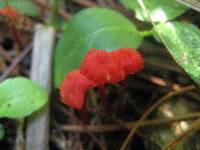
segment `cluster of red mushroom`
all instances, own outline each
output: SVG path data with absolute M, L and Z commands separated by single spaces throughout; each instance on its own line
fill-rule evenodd
M 87 90 L 96 86 L 101 86 L 107 83 L 116 83 L 121 81 L 124 80 L 127 75 L 136 73 L 138 71 L 142 69 L 144 65 L 144 62 L 142 57 L 139 52 L 133 49 L 129 48 L 122 48 L 111 52 L 107 52 L 103 50 L 96 50 L 93 48 L 91 48 L 84 59 L 80 67 L 80 69 L 74 70 L 68 73 L 62 82 L 60 86 L 60 93 L 63 102 L 73 108 L 80 109 L 81 109 L 84 103 L 84 95 L 86 94 Z
M 0 9 L 0 16 L 4 16 L 12 19 L 16 19 L 19 15 L 19 14 L 16 9 L 12 7 L 7 6 Z

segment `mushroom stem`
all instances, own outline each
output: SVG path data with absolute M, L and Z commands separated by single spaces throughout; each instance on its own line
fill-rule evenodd
M 87 125 L 88 123 L 88 114 L 86 106 L 86 101 L 85 101 L 83 106 L 80 111 L 81 115 L 80 113 L 81 117 L 81 120 L 83 125 Z
M 101 105 L 104 111 L 107 112 L 108 111 L 107 106 L 108 106 L 107 102 L 107 98 L 104 85 L 99 85 L 98 88 L 99 93 L 101 101 Z
M 118 113 L 119 115 L 122 110 L 122 106 L 125 106 L 123 105 L 124 101 L 124 95 L 127 88 L 128 84 L 127 80 L 123 80 L 121 83 L 121 86 L 119 90 L 118 89 L 117 98 L 118 96 L 117 100 L 118 98 L 117 103 L 118 101 L 116 111 L 116 116 Z

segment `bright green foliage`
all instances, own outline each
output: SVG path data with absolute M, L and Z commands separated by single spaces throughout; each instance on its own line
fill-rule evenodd
M 163 23 L 156 26 L 155 29 L 158 33 L 169 51 L 175 59 L 196 83 L 200 86 L 200 58 L 199 60 L 200 52 L 200 30 L 196 27 L 190 24 L 183 23 L 179 22 L 169 22 L 167 23 Z
M 0 83 L 0 117 L 17 118 L 21 118 L 25 117 L 29 115 L 40 108 L 47 102 L 48 98 L 47 94 L 43 88 L 42 88 L 37 84 L 26 78 L 22 77 L 18 77 L 14 78 L 8 79 Z
M 125 47 L 137 48 L 140 44 L 142 40 L 142 37 L 139 32 L 136 28 L 134 24 L 120 14 L 112 10 L 103 8 L 92 8 L 81 11 L 66 25 L 64 33 L 63 33 L 55 51 L 54 74 L 54 80 L 55 86 L 59 86 L 60 83 L 63 79 L 66 74 L 67 73 L 72 70 L 79 67 L 83 59 L 87 52 L 91 48 L 102 49 L 106 50 L 111 51 L 118 48 Z
M 145 6 L 148 11 L 148 15 L 147 17 L 144 11 L 141 7 L 138 2 L 138 0 L 120 0 L 120 1 L 125 7 L 134 11 L 136 16 L 139 20 L 146 21 L 150 21 L 149 16 L 151 19 L 151 21 L 156 22 L 164 22 L 168 20 L 171 20 L 175 18 L 185 12 L 187 9 L 185 6 L 177 2 L 175 1 L 177 0 L 143 0 Z
M 39 11 L 38 6 L 37 8 L 35 4 L 34 6 L 34 3 L 30 0 L 6 0 L 8 1 L 8 5 L 15 8 L 16 9 L 21 13 L 28 16 L 32 16 L 34 17 L 39 15 Z M 2 2 L 1 0 L 0 4 L 0 8 L 5 7 L 6 5 L 4 1 Z

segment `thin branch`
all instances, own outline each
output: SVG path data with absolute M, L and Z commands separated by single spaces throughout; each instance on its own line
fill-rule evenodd
M 14 59 L 12 63 L 8 68 L 9 69 L 6 69 L 3 73 L 0 78 L 0 82 L 1 81 L 8 77 L 8 76 L 14 69 L 25 56 L 30 52 L 32 47 L 32 43 L 28 45 L 18 56 Z
M 146 119 L 146 117 L 162 104 L 168 100 L 172 97 L 176 95 L 178 95 L 185 92 L 191 91 L 197 88 L 193 85 L 191 85 L 186 87 L 185 87 L 177 91 L 174 91 L 170 92 L 164 96 L 156 102 L 148 109 L 146 110 L 138 121 L 132 128 L 130 132 L 122 145 L 120 149 L 121 150 L 125 150 L 128 144 L 134 135 L 138 128 L 141 122 Z
M 66 109 L 59 105 L 58 104 L 59 110 L 60 110 L 65 114 L 70 117 L 77 123 L 81 126 L 83 126 L 80 120 L 78 119 L 71 113 Z M 102 150 L 105 150 L 106 149 L 101 142 L 102 141 L 98 141 L 100 140 L 90 131 L 86 129 L 88 128 L 85 129 L 86 133 L 88 133 L 94 141 L 95 142 L 97 143 Z
M 110 7 L 114 8 L 115 6 L 114 0 L 107 0 L 108 3 Z
M 85 126 L 79 125 L 65 125 L 61 126 L 62 130 L 66 131 L 75 132 L 80 132 L 82 133 L 87 132 L 86 129 L 89 131 L 94 132 L 112 132 L 117 130 L 121 130 L 125 128 L 129 130 L 131 130 L 134 125 L 137 124 L 137 121 L 131 121 L 133 122 L 128 122 L 123 125 L 123 126 L 119 124 L 114 124 L 96 125 L 89 125 Z M 195 119 L 200 118 L 200 112 L 195 112 L 193 113 L 187 114 L 171 118 L 167 119 L 157 119 L 141 121 L 139 125 L 139 127 L 155 126 L 156 125 L 169 124 L 175 122 L 182 121 L 191 120 Z
M 88 7 L 94 7 L 98 6 L 95 2 L 88 0 L 75 0 L 73 1 L 81 5 Z
M 73 15 L 63 9 L 61 7 L 58 11 L 58 15 L 59 15 L 64 18 L 66 19 L 70 19 L 72 16 Z M 34 1 L 40 8 L 45 9 L 51 9 L 51 7 L 48 3 L 47 5 L 46 3 L 39 0 L 34 0 Z

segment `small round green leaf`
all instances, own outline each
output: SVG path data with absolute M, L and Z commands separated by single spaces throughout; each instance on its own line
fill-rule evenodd
M 8 5 L 14 8 L 21 13 L 25 15 L 35 17 L 39 15 L 39 10 L 37 6 L 30 0 L 6 0 L 8 1 Z M 0 8 L 5 7 L 6 5 L 4 1 L 2 2 L 0 2 Z
M 142 40 L 142 37 L 139 32 L 136 28 L 135 25 L 123 16 L 114 10 L 102 8 L 91 8 L 83 10 L 79 13 L 65 26 L 65 30 L 61 37 L 60 41 L 59 41 L 55 52 L 54 71 L 54 83 L 57 88 L 63 79 L 66 74 L 67 73 L 72 70 L 79 67 L 85 55 L 90 48 L 103 49 L 109 51 L 119 48 L 124 47 L 128 47 L 137 48 L 140 44 Z
M 148 16 L 146 16 L 144 11 L 141 7 L 138 2 L 138 0 L 120 0 L 120 1 L 126 8 L 134 11 L 137 18 L 142 21 L 147 21 L 152 22 L 150 21 L 157 22 L 164 22 L 168 20 L 171 20 L 177 17 L 186 11 L 188 8 L 181 4 L 177 2 L 175 1 L 177 0 L 143 0 L 144 4 L 144 5 L 148 11 L 149 14 L 148 14 L 151 19 L 148 18 Z
M 200 30 L 196 27 L 194 25 L 185 23 L 177 22 L 169 22 L 165 23 L 161 23 L 155 27 L 155 29 L 161 37 L 161 38 L 171 54 L 180 65 L 191 78 L 200 86 L 200 61 L 199 56 L 200 58 Z
M 41 87 L 37 84 L 26 78 L 22 77 L 18 77 L 14 78 L 8 79 L 0 83 L 0 117 L 17 118 L 22 118 L 27 116 L 39 109 L 47 103 L 48 99 L 48 97 L 46 91 Z

